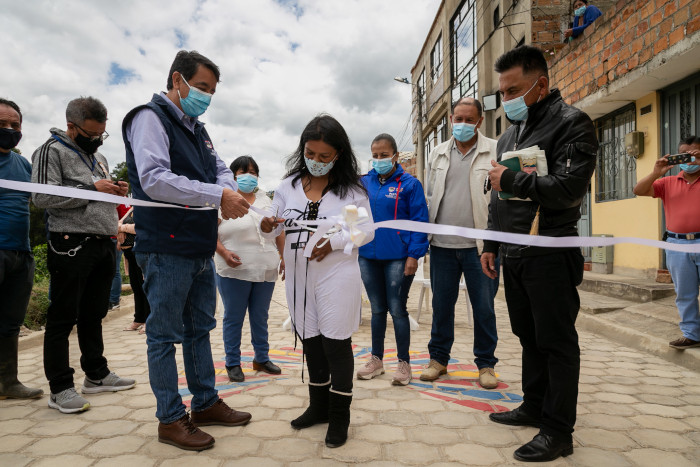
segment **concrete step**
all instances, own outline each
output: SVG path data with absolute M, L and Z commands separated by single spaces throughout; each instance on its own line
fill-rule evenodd
M 599 274 L 586 271 L 584 277 L 582 284 L 579 286 L 579 290 L 590 292 L 610 297 L 642 303 L 660 299 L 671 296 L 675 294 L 673 284 L 668 284 L 658 283 L 650 279 L 633 277 L 622 276 L 613 274 Z

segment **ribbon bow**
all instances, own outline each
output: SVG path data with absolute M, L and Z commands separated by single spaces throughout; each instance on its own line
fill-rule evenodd
M 345 240 L 344 254 L 350 255 L 354 246 L 360 247 L 368 234 L 359 226 L 368 222 L 369 218 L 367 210 L 363 207 L 358 207 L 354 205 L 347 205 L 343 207 L 341 215 L 333 216 L 320 222 L 313 236 L 310 238 L 304 251 L 304 256 L 308 258 L 312 253 L 314 247 L 324 236 L 326 240 L 319 244 L 320 248 L 330 241 L 331 236 L 339 232 Z

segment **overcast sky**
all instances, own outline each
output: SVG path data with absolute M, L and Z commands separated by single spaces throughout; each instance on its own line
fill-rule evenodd
M 202 116 L 219 154 L 228 164 L 238 155 L 251 154 L 261 167 L 261 186 L 272 190 L 284 174 L 283 159 L 296 148 L 302 128 L 317 114 L 326 111 L 338 119 L 348 132 L 359 160 L 368 160 L 371 139 L 379 133 L 387 132 L 399 139 L 406 126 L 411 108 L 411 87 L 392 80 L 396 75 L 408 77 L 439 6 L 439 0 L 273 0 L 65 1 L 3 1 L 0 27 L 3 32 L 3 66 L 0 75 L 0 96 L 16 101 L 23 111 L 23 137 L 19 147 L 27 158 L 48 138 L 51 126 L 65 129 L 65 104 L 80 95 L 98 97 L 109 109 L 108 138 L 101 150 L 112 166 L 125 159 L 120 123 L 128 110 L 149 100 L 154 92 L 164 91 L 168 70 L 178 49 L 196 50 L 212 59 L 221 68 L 221 81 L 208 111 Z M 403 149 L 413 150 L 408 130 L 405 135 Z

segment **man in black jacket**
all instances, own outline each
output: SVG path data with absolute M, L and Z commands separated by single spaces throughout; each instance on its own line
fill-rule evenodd
M 573 453 L 572 434 L 576 417 L 580 356 L 575 322 L 580 304 L 577 288 L 583 278 L 583 259 L 580 249 L 532 247 L 486 241 L 481 259 L 483 272 L 490 277 L 497 277 L 494 258 L 501 247 L 505 292 L 512 329 L 522 345 L 522 373 L 524 401 L 520 407 L 508 412 L 490 414 L 490 419 L 498 423 L 540 427 L 540 433 L 531 441 L 515 451 L 515 458 L 522 461 L 547 461 Z M 577 235 L 577 222 L 580 217 L 580 205 L 587 191 L 594 169 L 598 145 L 593 124 L 586 114 L 564 103 L 558 90 L 550 91 L 547 64 L 542 52 L 535 47 L 523 46 L 503 54 L 495 64 L 506 115 L 513 124 L 498 141 L 498 161 L 505 152 L 537 146 L 546 153 L 548 175 L 514 171 L 494 162 L 488 177 L 493 189 L 489 215 L 489 230 L 527 234 L 539 223 L 539 234 L 556 237 Z M 526 200 L 498 199 L 500 190 Z

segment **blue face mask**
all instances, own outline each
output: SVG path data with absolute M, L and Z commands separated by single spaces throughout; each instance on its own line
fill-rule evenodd
M 696 172 L 700 169 L 700 165 L 680 164 L 679 166 L 681 170 L 686 173 L 691 174 Z M 695 161 L 695 157 L 693 156 L 691 161 Z
M 387 173 L 391 172 L 394 167 L 394 164 L 392 160 L 393 156 L 392 157 L 383 159 L 372 159 L 372 165 L 374 169 L 378 174 L 383 175 L 387 174 Z
M 586 6 L 584 5 L 574 11 L 574 15 L 579 17 L 584 15 L 586 8 Z
M 330 172 L 334 165 L 337 157 L 330 162 L 326 163 L 315 161 L 304 156 L 304 160 L 307 168 L 310 174 L 315 177 L 319 177 L 324 176 Z
M 198 117 L 206 111 L 211 101 L 212 95 L 204 92 L 196 88 L 191 87 L 184 78 L 184 75 L 181 80 L 190 88 L 187 97 L 183 98 L 180 95 L 178 89 L 178 95 L 180 98 L 180 102 L 183 112 L 190 117 Z
M 237 184 L 240 191 L 244 193 L 251 193 L 258 185 L 258 178 L 254 175 L 247 173 L 241 174 L 236 177 Z
M 461 142 L 466 142 L 473 138 L 475 134 L 476 129 L 476 125 L 472 124 L 464 123 L 454 123 L 453 125 L 452 132 L 455 139 Z
M 525 101 L 525 96 L 534 89 L 538 81 L 536 81 L 529 90 L 521 96 L 507 101 L 502 102 L 504 110 L 508 118 L 513 121 L 525 121 L 528 117 L 528 107 Z

